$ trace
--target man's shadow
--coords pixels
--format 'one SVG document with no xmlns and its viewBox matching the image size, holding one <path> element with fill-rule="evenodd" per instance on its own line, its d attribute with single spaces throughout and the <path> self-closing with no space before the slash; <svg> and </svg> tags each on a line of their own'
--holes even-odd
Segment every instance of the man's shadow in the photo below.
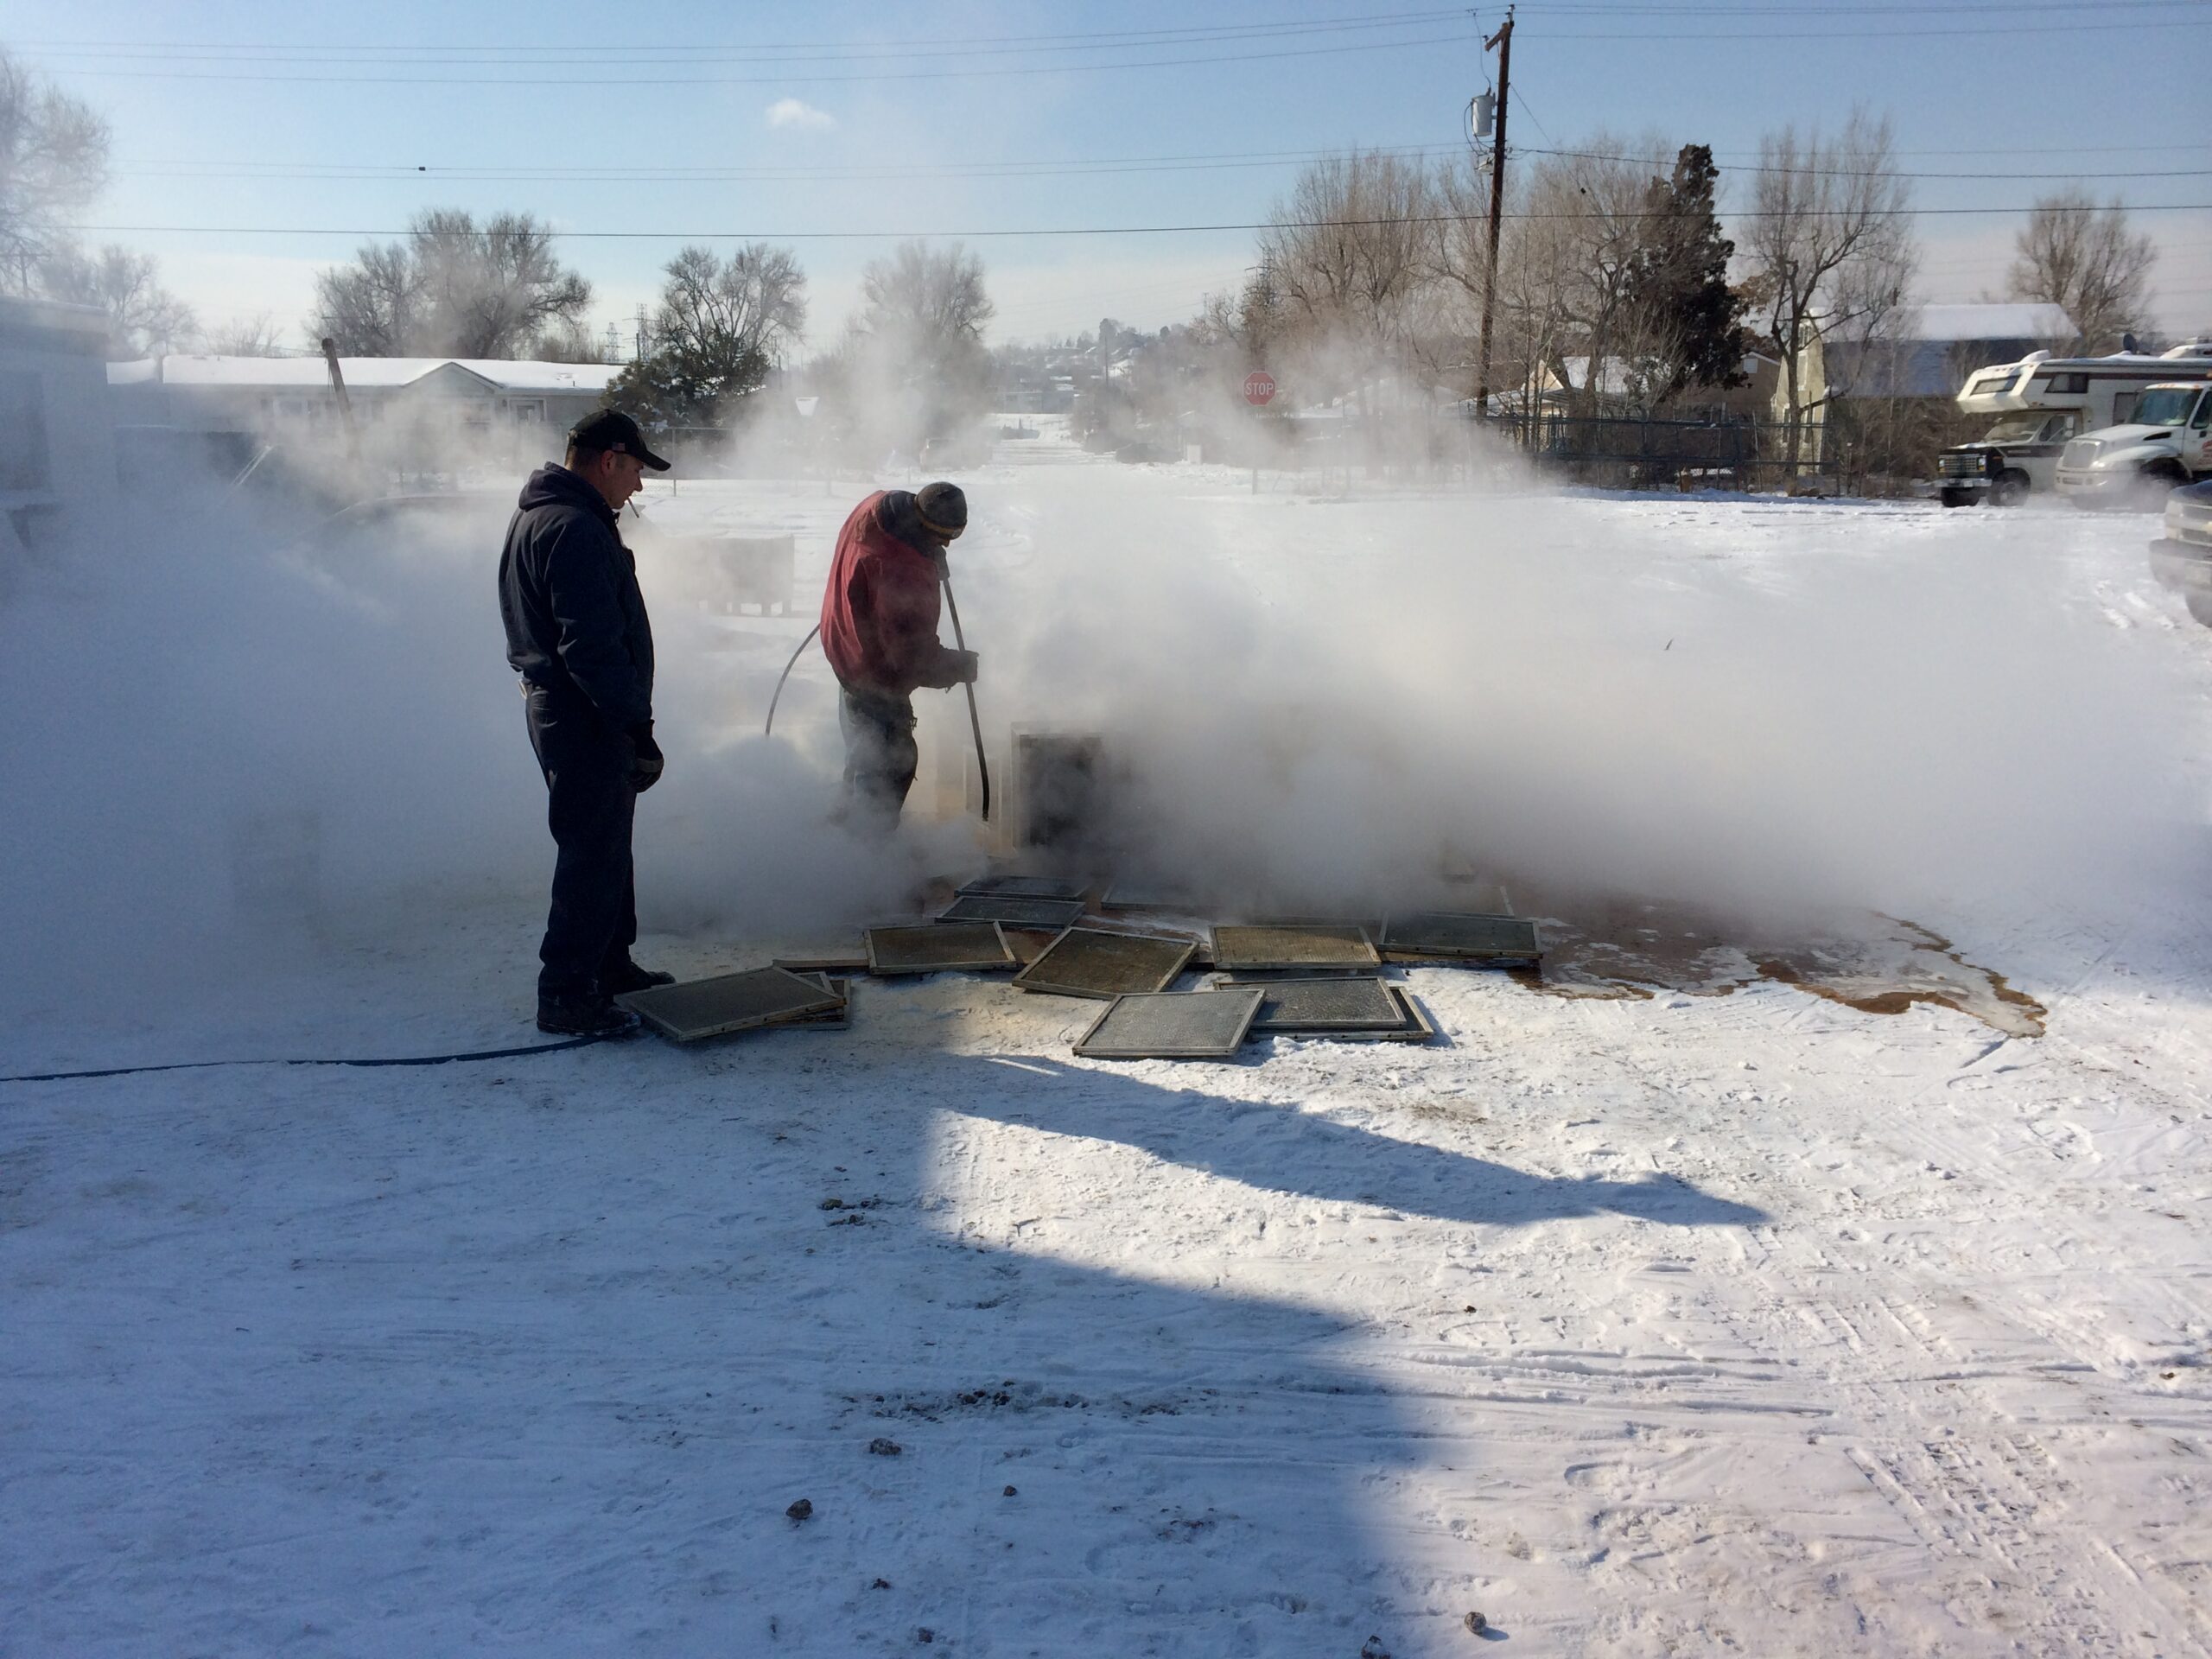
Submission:
<svg viewBox="0 0 2212 1659">
<path fill-rule="evenodd" d="M 1105 1071 L 1071 1067 L 1053 1059 L 1024 1058 L 1018 1063 L 1027 1076 L 1019 1094 L 981 1093 L 972 1109 L 976 1115 L 1137 1147 L 1159 1160 L 1265 1191 L 1325 1200 L 1377 1205 L 1404 1214 L 1469 1224 L 1514 1226 L 1608 1213 L 1681 1226 L 1751 1224 L 1766 1219 L 1757 1209 L 1702 1192 L 1678 1178 L 1660 1174 L 1631 1181 L 1534 1175 L 1501 1164 L 1384 1135 L 1280 1105 L 1218 1098 L 1192 1090 L 1160 1089 Z"/>
<path fill-rule="evenodd" d="M 925 1629 L 972 1653 L 1355 1654 L 1371 1634 L 1396 1656 L 1465 1651 L 1465 1607 L 1438 1618 L 1440 1550 L 1409 1551 L 1400 1527 L 1375 1528 L 1392 1482 L 1419 1470 L 1429 1434 L 1346 1344 L 1365 1315 L 1225 1286 L 1304 1276 L 1254 1225 L 1253 1212 L 1316 1199 L 1409 1217 L 1503 1228 L 1611 1215 L 1672 1226 L 1750 1225 L 1763 1213 L 1665 1175 L 1637 1181 L 1548 1178 L 1302 1113 L 1035 1056 L 917 1056 L 824 1045 L 821 1067 L 783 1108 L 785 1145 L 842 1146 L 813 1223 L 822 1239 L 775 1290 L 789 1305 L 753 1309 L 727 1333 L 734 1354 L 816 1329 L 827 1344 L 815 1429 L 791 1443 L 805 1446 L 811 1516 L 794 1526 L 769 1509 L 747 1526 L 751 1609 L 786 1632 L 804 1625 L 832 1651 L 870 1651 Z M 1440 1533 L 1431 1540 L 1467 1579 L 1516 1565 Z M 1147 1203 L 1147 1183 L 1177 1180 L 1179 1170 L 1217 1179 Z M 872 1564 L 857 1581 L 847 1563 L 821 1548 L 833 1531 Z M 1480 1354 L 1455 1294 L 1436 1316 Z M 1126 1210 L 1118 1237 L 1070 1211 Z M 1086 1261 L 1058 1254 L 1079 1236 Z"/>
<path fill-rule="evenodd" d="M 1336 1268 L 1373 1263 L 1376 1224 L 1458 1229 L 1745 1224 L 1758 1213 L 1681 1182 L 1556 1179 L 1205 1089 L 1210 1067 L 1144 1073 L 931 1050 L 913 1017 L 871 1027 L 866 997 L 849 1032 L 779 1032 L 690 1051 L 635 1043 L 412 1077 L 398 1094 L 387 1073 L 181 1073 L 177 1110 L 137 1117 L 23 1198 L 72 1237 L 148 1238 L 130 1287 L 56 1292 L 67 1331 L 99 1329 L 98 1380 L 60 1389 L 33 1368 L 0 1376 L 50 1424 L 14 1470 L 20 1498 L 0 1542 L 45 1588 L 16 1602 L 29 1648 L 126 1647 L 122 1632 L 158 1629 L 176 1651 L 279 1646 L 305 1655 L 452 1652 L 494 1643 L 535 1653 L 1262 1656 L 1465 1653 L 1471 1606 L 1512 1638 L 1511 1609 L 1472 1599 L 1484 1577 L 1525 1573 L 1491 1510 L 1457 1515 L 1490 1416 L 1447 1379 L 1515 1358 L 1473 1254 L 1427 1266 L 1393 1310 L 1449 1368 L 1416 1396 L 1373 1342 L 1374 1313 Z"/>
</svg>

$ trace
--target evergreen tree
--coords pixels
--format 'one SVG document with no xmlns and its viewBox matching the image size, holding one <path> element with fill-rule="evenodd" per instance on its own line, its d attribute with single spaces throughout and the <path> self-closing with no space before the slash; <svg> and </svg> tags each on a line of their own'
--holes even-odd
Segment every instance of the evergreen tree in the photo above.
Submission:
<svg viewBox="0 0 2212 1659">
<path fill-rule="evenodd" d="M 1630 302 L 1642 321 L 1645 348 L 1643 356 L 1649 403 L 1661 407 L 1689 386 L 1733 387 L 1746 383 L 1741 364 L 1751 341 L 1741 321 L 1747 301 L 1727 285 L 1726 271 L 1735 245 L 1723 235 L 1715 209 L 1716 168 L 1708 146 L 1691 143 L 1680 149 L 1671 179 L 1653 181 L 1648 191 L 1640 245 L 1634 257 L 1630 282 Z"/>
</svg>

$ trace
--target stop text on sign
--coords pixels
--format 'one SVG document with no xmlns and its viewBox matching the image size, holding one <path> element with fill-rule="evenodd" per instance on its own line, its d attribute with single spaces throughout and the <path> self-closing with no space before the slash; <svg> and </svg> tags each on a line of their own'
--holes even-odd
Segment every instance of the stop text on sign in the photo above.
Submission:
<svg viewBox="0 0 2212 1659">
<path fill-rule="evenodd" d="M 1243 384 L 1243 396 L 1246 402 L 1255 407 L 1263 406 L 1271 401 L 1276 392 L 1276 384 L 1273 376 L 1267 372 L 1255 370 L 1246 376 Z"/>
</svg>

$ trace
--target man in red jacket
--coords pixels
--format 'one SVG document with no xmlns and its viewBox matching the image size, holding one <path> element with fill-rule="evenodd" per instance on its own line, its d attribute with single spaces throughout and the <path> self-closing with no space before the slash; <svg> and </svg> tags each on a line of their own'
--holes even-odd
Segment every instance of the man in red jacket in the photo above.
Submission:
<svg viewBox="0 0 2212 1659">
<path fill-rule="evenodd" d="M 940 480 L 915 492 L 877 492 L 857 505 L 840 531 L 823 607 L 820 630 L 824 652 L 841 684 L 840 721 L 848 748 L 844 776 L 847 818 L 857 826 L 887 834 L 896 824 L 915 775 L 918 760 L 912 693 L 919 687 L 945 689 L 975 681 L 978 664 L 975 653 L 944 647 L 937 638 L 947 548 L 967 527 L 966 498 L 958 486 Z"/>
</svg>

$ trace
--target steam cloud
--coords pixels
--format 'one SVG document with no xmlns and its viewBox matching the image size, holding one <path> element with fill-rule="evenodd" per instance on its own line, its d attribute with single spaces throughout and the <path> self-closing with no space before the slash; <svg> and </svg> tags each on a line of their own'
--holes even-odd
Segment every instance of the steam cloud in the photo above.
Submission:
<svg viewBox="0 0 2212 1659">
<path fill-rule="evenodd" d="M 1096 465 L 983 470 L 954 568 L 990 723 L 1103 732 L 1128 773 L 1115 813 L 1119 874 L 1184 882 L 1257 914 L 1373 908 L 1436 899 L 1440 856 L 1452 849 L 1503 880 L 1780 913 L 1827 906 L 1939 912 L 1999 891 L 2120 906 L 2155 890 L 2196 806 L 2172 761 L 2183 695 L 2094 601 L 2076 557 L 2082 528 L 2053 517 L 1916 523 L 1867 543 L 1836 517 L 1746 510 L 1742 529 L 1668 528 L 1659 511 L 1521 491 L 1358 501 L 1246 493 L 1241 477 Z M 10 711 L 0 819 L 8 1007 L 70 979 L 126 971 L 195 976 L 270 961 L 270 937 L 354 944 L 442 930 L 469 906 L 526 917 L 542 902 L 551 854 L 518 696 L 502 658 L 492 575 L 507 504 L 496 499 L 435 529 L 340 538 L 301 518 L 130 506 L 29 566 L 0 604 L 0 681 Z M 756 734 L 770 688 L 801 627 L 731 629 L 703 607 L 704 579 L 647 545 L 640 558 L 660 644 L 668 779 L 640 810 L 639 892 L 646 924 L 728 942 L 825 932 L 906 910 L 921 875 L 981 868 L 985 851 L 970 823 L 917 823 L 888 854 L 827 827 L 841 752 L 823 665 L 803 663 L 772 741 Z M 798 524 L 804 611 L 857 483 L 737 485 L 761 518 Z M 939 751 L 966 747 L 964 707 L 925 693 L 925 798 Z"/>
</svg>

